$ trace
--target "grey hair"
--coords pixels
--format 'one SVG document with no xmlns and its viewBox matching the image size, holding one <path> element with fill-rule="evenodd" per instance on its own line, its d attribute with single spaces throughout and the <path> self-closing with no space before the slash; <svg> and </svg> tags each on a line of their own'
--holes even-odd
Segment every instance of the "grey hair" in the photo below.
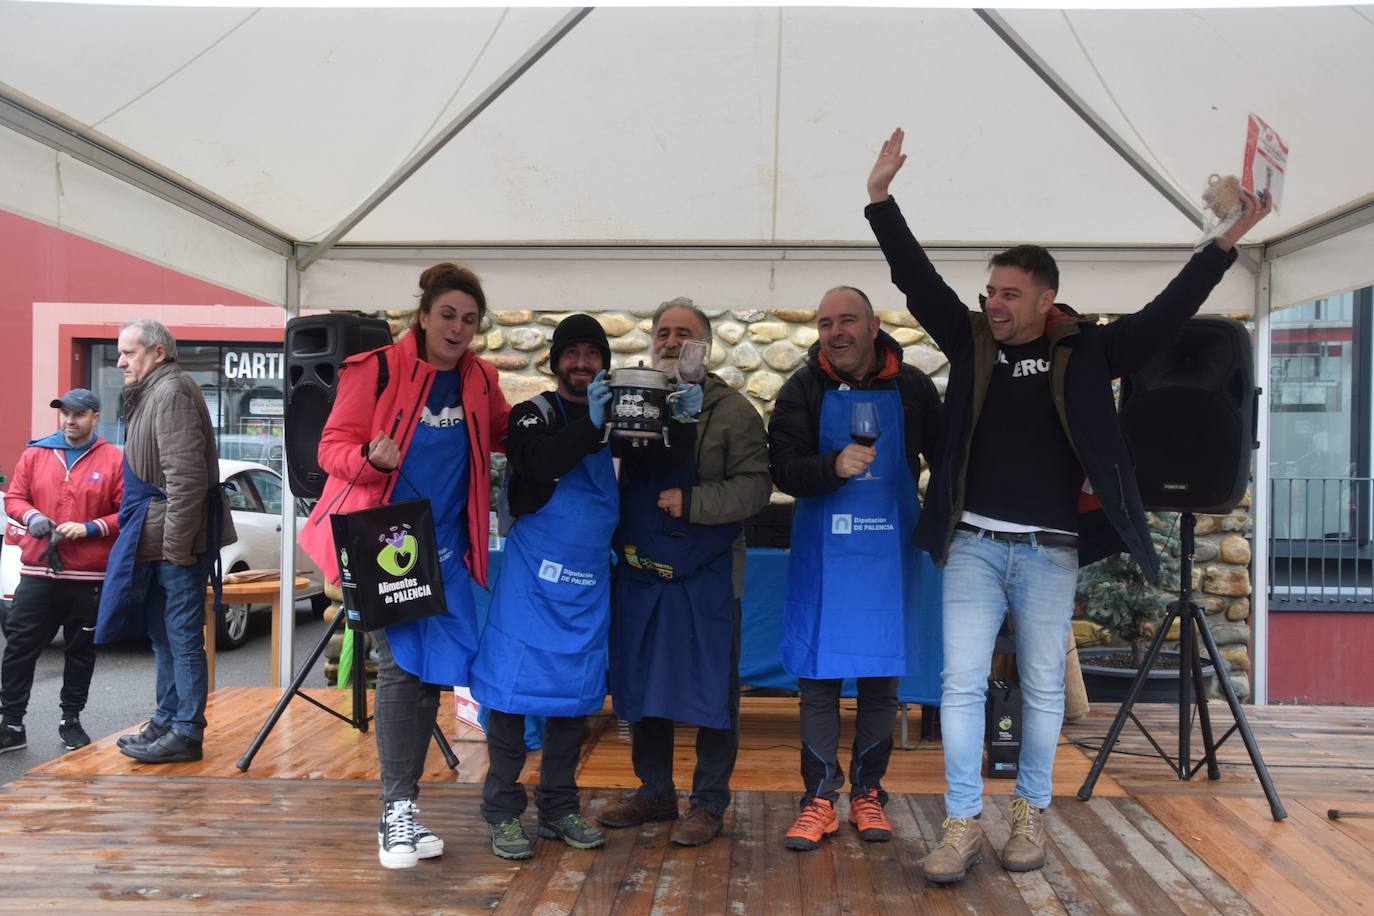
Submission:
<svg viewBox="0 0 1374 916">
<path fill-rule="evenodd" d="M 121 332 L 129 328 L 136 328 L 138 332 L 138 341 L 144 348 L 151 349 L 159 345 L 163 346 L 167 362 L 175 362 L 177 358 L 177 342 L 167 327 L 160 322 L 152 319 L 138 319 L 121 325 Z"/>
<path fill-rule="evenodd" d="M 662 303 L 654 313 L 652 321 L 653 328 L 656 330 L 662 315 L 671 309 L 678 308 L 686 309 L 694 314 L 703 333 L 703 340 L 709 341 L 713 340 L 710 320 L 703 310 L 694 303 L 689 297 L 678 297 Z"/>
</svg>

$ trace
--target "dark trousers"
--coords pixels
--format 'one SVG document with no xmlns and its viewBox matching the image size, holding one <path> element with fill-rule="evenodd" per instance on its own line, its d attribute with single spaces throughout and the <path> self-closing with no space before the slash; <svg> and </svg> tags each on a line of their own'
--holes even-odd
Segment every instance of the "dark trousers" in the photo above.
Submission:
<svg viewBox="0 0 1374 916">
<path fill-rule="evenodd" d="M 690 803 L 704 808 L 722 817 L 731 800 L 729 785 L 737 755 L 739 740 L 739 697 L 740 601 L 735 600 L 728 704 L 731 727 L 725 729 L 697 728 L 696 759 Z M 674 798 L 676 791 L 672 773 L 675 729 L 673 720 L 646 717 L 631 725 L 633 768 L 641 783 L 638 793 L 651 801 L 665 802 Z"/>
<path fill-rule="evenodd" d="M 426 684 L 396 664 L 383 629 L 370 633 L 378 652 L 378 669 L 374 706 L 374 721 L 380 766 L 383 801 L 414 799 L 419 795 L 419 783 L 437 717 L 441 689 L 438 685 Z M 360 672 L 367 659 L 354 657 L 353 664 Z"/>
<path fill-rule="evenodd" d="M 522 815 L 527 805 L 526 791 L 517 779 L 526 762 L 525 731 L 525 716 L 490 709 L 486 729 L 489 764 L 483 787 L 482 817 L 490 823 L 496 824 Z M 575 775 L 585 730 L 585 717 L 545 717 L 539 784 L 535 789 L 535 800 L 540 819 L 553 821 L 581 809 Z"/>
<path fill-rule="evenodd" d="M 840 729 L 839 705 L 842 679 L 799 679 L 800 697 L 801 771 L 805 788 L 804 802 L 813 797 L 821 797 L 834 802 L 845 780 L 837 758 Z M 849 774 L 851 798 L 876 787 L 881 798 L 885 803 L 887 794 L 881 790 L 880 782 L 886 771 L 893 744 L 892 736 L 899 707 L 896 677 L 858 678 L 858 706 L 855 736 Z"/>
<path fill-rule="evenodd" d="M 101 587 L 101 582 L 56 580 L 26 575 L 20 577 L 5 628 L 6 643 L 0 668 L 0 709 L 6 722 L 21 723 L 26 713 L 38 657 L 61 628 L 64 635 L 64 674 L 60 703 L 63 716 L 77 716 L 85 708 L 95 663 L 94 631 Z"/>
</svg>

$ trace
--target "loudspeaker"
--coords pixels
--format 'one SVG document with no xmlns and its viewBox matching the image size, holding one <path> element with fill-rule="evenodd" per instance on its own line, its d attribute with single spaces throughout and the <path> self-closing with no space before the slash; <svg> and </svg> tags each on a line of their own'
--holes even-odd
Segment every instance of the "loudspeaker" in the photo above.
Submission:
<svg viewBox="0 0 1374 916">
<path fill-rule="evenodd" d="M 1258 405 L 1250 337 L 1241 322 L 1218 316 L 1203 316 L 1187 321 L 1175 343 L 1143 368 L 1122 380 L 1120 422 L 1132 449 L 1142 501 L 1148 509 L 1214 514 L 1227 513 L 1242 499 L 1249 479 Z"/>
<path fill-rule="evenodd" d="M 293 495 L 314 499 L 321 495 L 327 475 L 318 467 L 317 452 L 321 435 L 335 397 L 339 367 L 348 356 L 391 344 L 392 340 L 388 323 L 381 319 L 363 318 L 347 312 L 294 318 L 285 327 L 286 404 L 285 409 L 285 466 Z"/>
</svg>

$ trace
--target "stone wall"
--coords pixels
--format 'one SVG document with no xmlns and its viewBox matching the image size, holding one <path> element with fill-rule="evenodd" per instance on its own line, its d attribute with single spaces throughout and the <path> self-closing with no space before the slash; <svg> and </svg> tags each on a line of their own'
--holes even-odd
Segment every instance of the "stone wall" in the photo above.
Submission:
<svg viewBox="0 0 1374 916">
<path fill-rule="evenodd" d="M 766 419 L 784 381 L 805 359 L 807 350 L 817 339 L 814 308 L 766 310 L 705 310 L 711 320 L 714 337 L 710 358 L 711 370 L 737 390 L 742 391 Z M 549 364 L 549 347 L 554 328 L 567 314 L 526 310 L 492 311 L 484 318 L 471 348 L 500 369 L 501 385 L 510 403 L 515 404 L 550 388 L 553 371 Z M 653 309 L 592 312 L 608 333 L 614 367 L 651 363 L 650 334 Z M 902 312 L 878 312 L 884 328 L 904 348 L 904 360 L 930 374 L 942 392 L 948 363 L 909 314 Z M 394 336 L 409 327 L 413 310 L 388 312 Z"/>
</svg>

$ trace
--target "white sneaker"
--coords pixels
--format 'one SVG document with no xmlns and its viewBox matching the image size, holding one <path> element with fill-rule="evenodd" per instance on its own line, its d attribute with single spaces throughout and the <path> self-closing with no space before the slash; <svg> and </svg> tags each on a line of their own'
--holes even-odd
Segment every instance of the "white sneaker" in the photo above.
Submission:
<svg viewBox="0 0 1374 916">
<path fill-rule="evenodd" d="M 378 827 L 379 861 L 385 868 L 406 868 L 415 866 L 419 858 L 416 842 L 416 825 L 414 819 L 414 806 L 408 798 L 384 803 L 384 811 Z"/>
<path fill-rule="evenodd" d="M 419 806 L 411 802 L 412 817 L 414 821 L 415 841 L 416 852 L 419 859 L 425 859 L 437 857 L 443 854 L 445 842 L 417 820 L 420 812 Z"/>
</svg>

